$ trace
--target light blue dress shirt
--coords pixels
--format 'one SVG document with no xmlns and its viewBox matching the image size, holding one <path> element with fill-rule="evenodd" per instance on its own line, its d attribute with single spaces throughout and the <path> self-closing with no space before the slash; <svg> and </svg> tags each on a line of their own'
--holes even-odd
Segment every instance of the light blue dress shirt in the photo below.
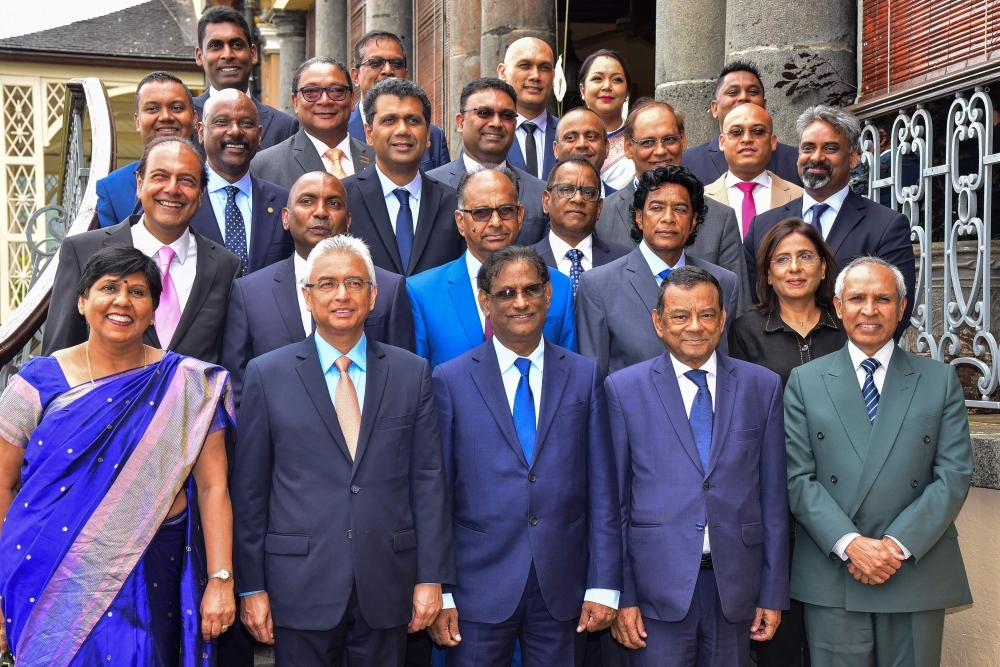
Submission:
<svg viewBox="0 0 1000 667">
<path fill-rule="evenodd" d="M 667 269 L 676 269 L 686 265 L 686 256 L 683 250 L 678 261 L 675 266 L 671 267 L 651 250 L 644 240 L 639 244 L 640 251 L 647 263 L 658 285 L 662 283 L 662 279 L 658 274 Z"/>
<path fill-rule="evenodd" d="M 209 165 L 208 170 L 208 182 L 207 189 L 211 204 L 224 241 L 226 240 L 225 219 L 225 209 L 228 198 L 228 194 L 225 188 L 231 185 L 236 186 L 239 190 L 236 196 L 236 205 L 243 216 L 248 254 L 250 250 L 252 218 L 252 184 L 249 170 L 237 183 L 230 183 L 212 170 Z"/>
<path fill-rule="evenodd" d="M 416 228 L 418 221 L 420 200 L 422 189 L 422 182 L 420 173 L 408 184 L 404 186 L 398 186 L 382 173 L 376 165 L 376 172 L 380 181 L 389 217 L 394 233 L 396 229 L 396 222 L 400 207 L 399 200 L 392 191 L 402 187 L 409 192 L 409 206 L 411 211 L 414 228 L 414 237 L 416 233 Z"/>
<path fill-rule="evenodd" d="M 823 203 L 831 206 L 821 215 L 820 224 L 824 240 L 827 238 L 838 215 L 845 201 L 849 191 L 849 186 L 845 186 L 842 190 L 827 198 Z M 815 204 L 819 203 L 808 194 L 808 192 L 803 192 L 803 199 L 802 203 L 803 219 L 807 224 L 812 224 L 813 211 L 810 210 Z"/>
<path fill-rule="evenodd" d="M 348 375 L 354 384 L 358 398 L 359 406 L 363 414 L 366 383 L 367 354 L 366 337 L 364 333 L 354 347 L 345 355 L 330 344 L 316 331 L 315 342 L 321 367 L 323 371 L 332 403 L 336 409 L 336 389 L 340 376 L 340 372 L 334 364 L 341 356 L 347 356 L 352 362 L 348 369 Z"/>
</svg>

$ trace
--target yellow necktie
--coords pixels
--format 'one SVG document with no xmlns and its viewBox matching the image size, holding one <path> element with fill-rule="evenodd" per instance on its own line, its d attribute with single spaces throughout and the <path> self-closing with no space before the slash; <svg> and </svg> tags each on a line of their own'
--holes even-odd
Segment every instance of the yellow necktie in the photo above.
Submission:
<svg viewBox="0 0 1000 667">
<path fill-rule="evenodd" d="M 341 160 L 345 153 L 340 148 L 330 148 L 323 154 L 331 163 L 329 170 L 330 173 L 340 179 L 346 178 L 347 175 L 342 166 Z"/>
<path fill-rule="evenodd" d="M 361 413 L 356 388 L 348 373 L 348 369 L 352 362 L 347 356 L 341 356 L 335 362 L 335 366 L 340 370 L 340 376 L 335 391 L 337 416 L 347 444 L 352 460 L 354 460 L 360 433 L 361 419 Z"/>
</svg>

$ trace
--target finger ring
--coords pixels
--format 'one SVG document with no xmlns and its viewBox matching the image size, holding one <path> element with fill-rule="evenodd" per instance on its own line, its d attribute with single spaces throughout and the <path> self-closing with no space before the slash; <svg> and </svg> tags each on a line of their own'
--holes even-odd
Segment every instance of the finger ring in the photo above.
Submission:
<svg viewBox="0 0 1000 667">
<path fill-rule="evenodd" d="M 229 626 L 225 624 L 224 623 L 221 627 L 222 632 L 224 632 L 228 630 Z"/>
</svg>

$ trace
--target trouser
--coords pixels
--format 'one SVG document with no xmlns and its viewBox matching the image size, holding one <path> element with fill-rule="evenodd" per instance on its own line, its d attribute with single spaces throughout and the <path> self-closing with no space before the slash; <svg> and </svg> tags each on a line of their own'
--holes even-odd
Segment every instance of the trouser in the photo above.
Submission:
<svg viewBox="0 0 1000 667">
<path fill-rule="evenodd" d="M 752 646 L 756 653 L 756 663 L 758 667 L 810 667 L 809 654 L 806 645 L 804 613 L 803 603 L 793 599 L 790 603 L 790 609 L 782 612 L 781 621 L 773 638 L 765 642 L 752 642 Z"/>
<path fill-rule="evenodd" d="M 880 613 L 850 612 L 844 609 L 805 604 L 805 623 L 812 667 L 940 667 L 945 612 L 943 609 L 908 613 Z"/>
</svg>

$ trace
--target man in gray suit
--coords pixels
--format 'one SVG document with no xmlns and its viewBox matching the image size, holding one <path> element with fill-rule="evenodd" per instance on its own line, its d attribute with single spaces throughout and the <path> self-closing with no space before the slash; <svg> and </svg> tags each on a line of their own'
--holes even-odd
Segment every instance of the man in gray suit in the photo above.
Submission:
<svg viewBox="0 0 1000 667">
<path fill-rule="evenodd" d="M 485 164 L 506 166 L 516 175 L 519 201 L 524 208 L 524 218 L 515 245 L 532 245 L 544 238 L 549 220 L 542 207 L 542 193 L 547 189 L 544 181 L 507 163 L 507 155 L 515 138 L 516 108 L 516 93 L 510 85 L 495 77 L 482 77 L 465 85 L 460 96 L 460 107 L 455 119 L 457 128 L 462 138 L 462 148 L 456 160 L 428 172 L 429 176 L 456 188 L 462 175 Z"/>
<path fill-rule="evenodd" d="M 326 171 L 341 179 L 364 169 L 374 162 L 374 149 L 348 136 L 348 123 L 351 113 L 354 87 L 345 64 L 327 57 L 315 57 L 301 64 L 294 75 L 291 99 L 300 127 L 297 133 L 284 141 L 257 154 L 251 162 L 251 172 L 257 177 L 290 189 L 297 179 L 304 174 L 315 171 Z"/>
<path fill-rule="evenodd" d="M 650 169 L 671 165 L 681 165 L 686 142 L 683 123 L 669 103 L 649 100 L 634 107 L 625 123 L 625 155 L 634 162 L 637 177 Z M 739 295 L 741 312 L 749 306 L 750 288 L 742 245 L 742 239 L 735 212 L 732 208 L 706 198 L 707 209 L 700 222 L 696 241 L 686 250 L 687 254 L 733 272 L 739 279 Z M 629 211 L 636 190 L 634 182 L 607 197 L 595 231 L 604 239 L 635 248 L 638 241 L 631 236 L 633 224 Z M 731 312 L 730 320 L 736 319 Z"/>
<path fill-rule="evenodd" d="M 576 301 L 577 336 L 580 354 L 595 360 L 603 373 L 607 374 L 663 354 L 663 344 L 653 327 L 652 314 L 657 302 L 659 284 L 672 270 L 685 265 L 697 266 L 711 273 L 720 283 L 727 316 L 727 331 L 717 349 L 727 355 L 728 323 L 740 315 L 739 280 L 731 271 L 686 254 L 701 230 L 706 210 L 706 200 L 701 182 L 685 167 L 667 166 L 646 171 L 639 177 L 635 197 L 632 238 L 638 245 L 631 253 L 608 264 L 588 270 L 580 277 Z"/>
</svg>

